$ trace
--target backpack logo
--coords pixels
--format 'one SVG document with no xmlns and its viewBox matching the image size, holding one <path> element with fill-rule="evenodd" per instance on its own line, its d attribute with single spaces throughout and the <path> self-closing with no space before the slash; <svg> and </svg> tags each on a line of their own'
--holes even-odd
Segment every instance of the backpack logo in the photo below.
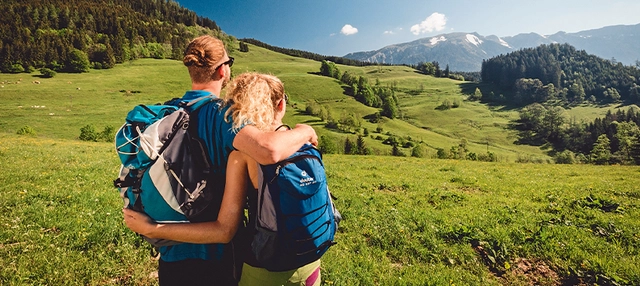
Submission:
<svg viewBox="0 0 640 286">
<path fill-rule="evenodd" d="M 304 169 L 300 174 L 303 178 L 300 179 L 300 186 L 306 186 L 315 183 L 315 182 L 313 177 L 309 177 L 306 171 Z"/>
</svg>

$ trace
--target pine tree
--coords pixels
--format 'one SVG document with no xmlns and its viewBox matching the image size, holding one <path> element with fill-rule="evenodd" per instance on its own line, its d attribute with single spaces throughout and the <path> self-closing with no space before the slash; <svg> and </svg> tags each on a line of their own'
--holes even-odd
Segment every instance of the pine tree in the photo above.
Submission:
<svg viewBox="0 0 640 286">
<path fill-rule="evenodd" d="M 359 134 L 356 142 L 357 154 L 364 155 L 370 155 L 370 150 L 367 148 L 366 143 L 363 136 L 360 135 Z"/>
<path fill-rule="evenodd" d="M 344 154 L 357 154 L 357 147 L 356 143 L 352 141 L 347 137 L 345 141 L 344 148 Z"/>
<path fill-rule="evenodd" d="M 611 158 L 610 141 L 606 135 L 607 134 L 601 134 L 598 138 L 590 154 L 591 156 L 590 160 L 594 163 L 599 165 L 603 165 L 608 164 Z"/>
</svg>

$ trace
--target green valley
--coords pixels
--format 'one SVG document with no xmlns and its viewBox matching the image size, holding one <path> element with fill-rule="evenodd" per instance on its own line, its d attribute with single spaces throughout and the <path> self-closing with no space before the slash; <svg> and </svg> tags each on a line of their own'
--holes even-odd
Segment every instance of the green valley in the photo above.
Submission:
<svg viewBox="0 0 640 286">
<path fill-rule="evenodd" d="M 324 285 L 572 285 L 578 284 L 633 285 L 640 283 L 640 202 L 638 166 L 606 166 L 515 163 L 519 157 L 529 157 L 545 163 L 551 159 L 540 147 L 514 144 L 517 135 L 511 128 L 519 110 L 502 106 L 491 106 L 465 100 L 478 84 L 426 76 L 404 66 L 337 66 L 343 71 L 366 77 L 371 84 L 395 86 L 402 117 L 391 120 L 383 117 L 379 123 L 371 123 L 364 118 L 380 110 L 366 106 L 346 94 L 343 85 L 335 79 L 318 75 L 320 62 L 288 56 L 250 45 L 247 53 L 235 51 L 234 75 L 250 70 L 273 74 L 281 78 L 292 101 L 285 122 L 289 124 L 306 123 L 339 146 L 368 130 L 365 142 L 375 153 L 367 156 L 325 154 L 329 184 L 344 219 L 336 236 L 337 243 L 323 258 L 322 278 Z M 149 256 L 150 246 L 123 226 L 121 212 L 122 202 L 112 184 L 119 167 L 112 143 L 79 141 L 80 129 L 90 124 L 99 132 L 108 126 L 119 128 L 130 108 L 141 103 L 156 103 L 181 95 L 190 88 L 188 74 L 180 61 L 143 59 L 81 74 L 60 73 L 52 78 L 41 78 L 38 73 L 0 74 L 0 167 L 0 209 L 0 285 L 147 285 L 156 283 L 154 272 L 158 263 Z M 317 102 L 338 118 L 353 114 L 362 121 L 359 130 L 345 131 L 325 128 L 326 122 L 305 112 L 309 102 Z M 499 162 L 435 159 L 437 150 L 457 146 L 465 138 L 472 153 L 495 153 Z M 391 146 L 382 143 L 392 135 L 426 147 L 427 158 L 410 158 L 411 147 L 401 148 L 406 157 L 391 157 Z M 616 106 L 597 107 L 583 106 L 567 112 L 581 118 L 593 120 Z M 445 100 L 461 102 L 459 107 L 445 110 L 436 109 Z M 23 135 L 15 134 L 27 125 L 33 131 Z"/>
</svg>

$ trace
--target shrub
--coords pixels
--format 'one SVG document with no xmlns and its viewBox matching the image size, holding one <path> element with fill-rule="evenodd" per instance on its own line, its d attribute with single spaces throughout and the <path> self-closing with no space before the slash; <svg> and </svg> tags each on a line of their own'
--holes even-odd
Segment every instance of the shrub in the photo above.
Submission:
<svg viewBox="0 0 640 286">
<path fill-rule="evenodd" d="M 339 126 L 338 122 L 334 121 L 336 120 L 329 119 L 325 125 L 326 128 L 333 129 L 337 129 Z"/>
<path fill-rule="evenodd" d="M 588 163 L 589 161 L 589 159 L 583 154 L 582 153 L 578 153 L 575 157 L 577 163 Z"/>
<path fill-rule="evenodd" d="M 411 156 L 414 157 L 420 158 L 424 158 L 427 156 L 427 152 L 425 147 L 422 145 L 416 145 L 412 150 Z"/>
<path fill-rule="evenodd" d="M 337 154 L 339 153 L 338 148 L 336 144 L 333 139 L 334 138 L 328 137 L 330 136 L 321 135 L 319 139 L 319 149 L 321 153 L 326 154 Z"/>
<path fill-rule="evenodd" d="M 36 135 L 35 129 L 27 125 L 25 125 L 17 131 L 17 134 L 20 135 Z"/>
<path fill-rule="evenodd" d="M 82 127 L 80 131 L 81 131 L 79 138 L 80 140 L 85 141 L 92 141 L 97 142 L 98 140 L 98 135 L 93 125 L 89 124 Z"/>
<path fill-rule="evenodd" d="M 447 110 L 452 108 L 453 106 L 453 105 L 450 100 L 446 99 L 440 104 L 440 105 L 436 107 L 436 110 Z"/>
<path fill-rule="evenodd" d="M 47 68 L 42 68 L 41 67 L 40 72 L 44 78 L 51 78 L 55 76 L 57 74 L 54 70 Z"/>
<path fill-rule="evenodd" d="M 436 155 L 438 159 L 449 159 L 451 157 L 449 152 L 442 148 L 437 148 L 437 152 Z"/>
<path fill-rule="evenodd" d="M 81 133 L 79 139 L 83 141 L 88 141 L 99 142 L 97 141 L 106 142 L 112 142 L 114 139 L 116 130 L 113 126 L 107 125 L 101 132 L 97 133 L 95 126 L 89 124 L 81 128 Z"/>
<path fill-rule="evenodd" d="M 406 156 L 402 150 L 397 146 L 399 145 L 393 145 L 392 150 L 392 151 L 391 155 L 394 156 L 404 157 Z"/>
<path fill-rule="evenodd" d="M 19 64 L 15 63 L 17 64 L 12 64 L 9 68 L 8 72 L 11 73 L 20 73 L 25 71 L 24 67 L 20 64 Z"/>
<path fill-rule="evenodd" d="M 477 159 L 478 161 L 493 162 L 497 162 L 497 158 L 495 154 L 491 152 L 487 152 L 486 154 L 481 154 L 483 153 L 478 154 Z"/>
<path fill-rule="evenodd" d="M 408 141 L 406 142 L 405 142 L 402 144 L 403 148 L 412 148 L 416 145 L 414 144 L 416 143 Z"/>
<path fill-rule="evenodd" d="M 86 53 L 78 49 L 74 49 L 69 55 L 68 61 L 65 66 L 70 72 L 79 73 L 88 72 L 90 67 L 90 63 L 88 57 Z"/>
<path fill-rule="evenodd" d="M 576 162 L 575 154 L 569 150 L 565 150 L 565 151 L 558 153 L 554 158 L 555 163 L 558 164 L 575 164 Z"/>
<path fill-rule="evenodd" d="M 113 126 L 109 125 L 107 125 L 99 135 L 99 137 L 98 139 L 105 142 L 110 142 L 114 140 L 115 134 L 115 129 Z"/>
<path fill-rule="evenodd" d="M 314 101 L 309 101 L 306 106 L 305 111 L 308 115 L 317 116 L 321 113 L 321 107 L 318 103 Z"/>
</svg>

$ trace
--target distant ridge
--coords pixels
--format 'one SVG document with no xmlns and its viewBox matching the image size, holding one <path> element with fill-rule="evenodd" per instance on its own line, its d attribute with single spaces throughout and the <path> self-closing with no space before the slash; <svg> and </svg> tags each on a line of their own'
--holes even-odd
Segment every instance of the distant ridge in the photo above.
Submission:
<svg viewBox="0 0 640 286">
<path fill-rule="evenodd" d="M 482 62 L 484 60 L 524 48 L 531 48 L 546 44 L 558 43 L 562 44 L 567 43 L 577 48 L 605 59 L 613 59 L 626 65 L 634 65 L 640 58 L 640 24 L 635 25 L 619 25 L 572 33 L 559 32 L 553 35 L 545 36 L 534 33 L 519 34 L 515 36 L 501 38 L 494 35 L 484 36 L 474 33 L 464 33 L 460 32 L 444 34 L 420 39 L 410 42 L 386 46 L 378 50 L 350 53 L 344 56 L 346 58 L 368 62 L 415 65 L 421 62 L 430 62 L 437 61 L 441 66 L 448 65 L 452 71 L 480 71 Z"/>
<path fill-rule="evenodd" d="M 315 53 L 300 50 L 284 48 L 270 45 L 255 39 L 251 38 L 242 38 L 244 39 L 239 39 L 239 41 L 248 43 L 276 52 L 292 56 L 304 58 L 319 61 L 327 60 L 335 63 L 353 66 L 365 66 L 374 65 L 378 63 L 375 63 L 345 58 L 346 57 L 330 56 L 322 55 Z"/>
</svg>

